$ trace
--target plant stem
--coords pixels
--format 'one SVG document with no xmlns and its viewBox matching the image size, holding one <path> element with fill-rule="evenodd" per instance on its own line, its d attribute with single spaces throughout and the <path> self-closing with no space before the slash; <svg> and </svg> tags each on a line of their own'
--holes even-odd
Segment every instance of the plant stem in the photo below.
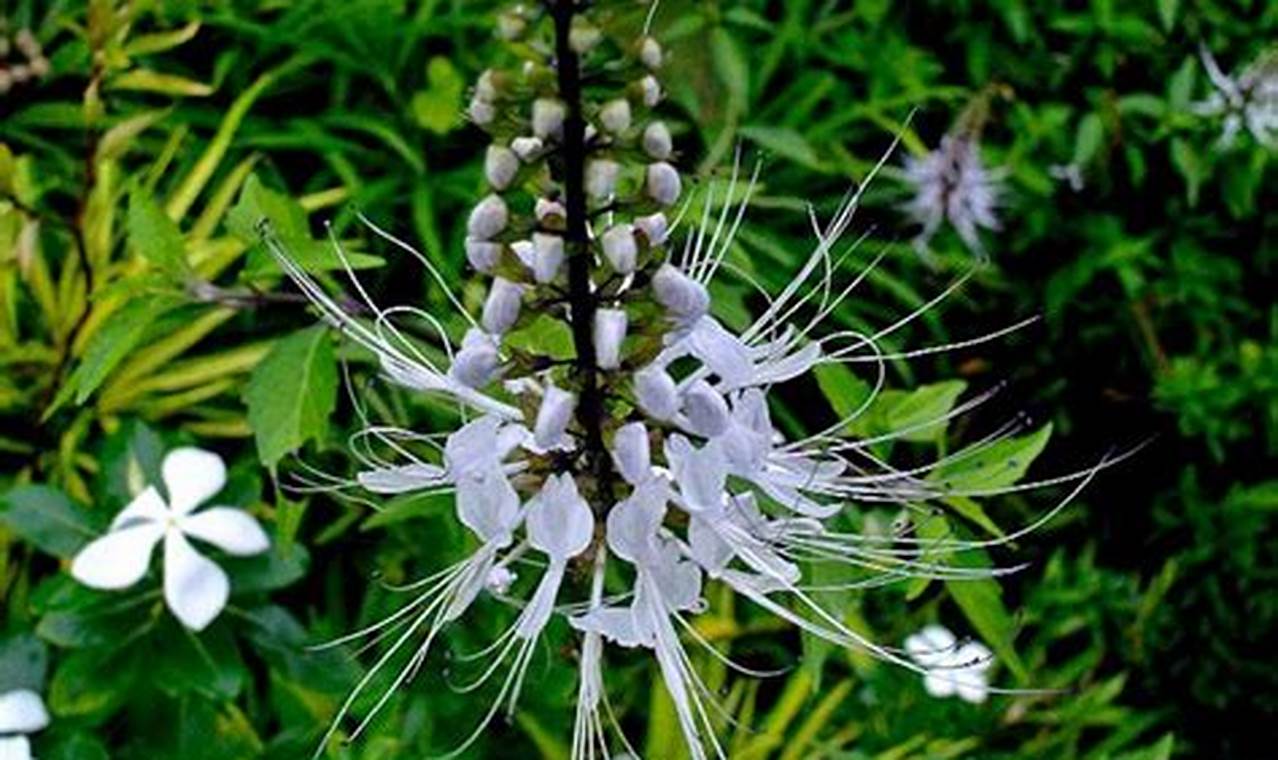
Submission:
<svg viewBox="0 0 1278 760">
<path fill-rule="evenodd" d="M 603 400 L 599 385 L 599 375 L 592 334 L 597 301 L 591 290 L 590 274 L 592 257 L 588 235 L 588 210 L 585 189 L 585 121 L 582 111 L 582 83 L 579 57 L 569 43 L 572 19 L 580 6 L 575 0 L 556 0 L 551 10 L 554 21 L 556 42 L 556 64 L 560 97 L 566 106 L 562 145 L 564 203 L 566 214 L 565 247 L 567 255 L 571 312 L 571 326 L 575 349 L 579 391 L 576 418 L 583 431 L 586 466 L 595 478 L 598 496 L 594 508 L 600 512 L 612 505 L 611 464 L 603 442 Z"/>
</svg>

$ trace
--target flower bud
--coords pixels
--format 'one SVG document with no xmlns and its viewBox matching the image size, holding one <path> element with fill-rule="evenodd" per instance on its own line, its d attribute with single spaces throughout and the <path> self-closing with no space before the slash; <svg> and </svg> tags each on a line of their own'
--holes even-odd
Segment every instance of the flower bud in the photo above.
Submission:
<svg viewBox="0 0 1278 760">
<path fill-rule="evenodd" d="M 668 159 L 671 155 L 673 148 L 672 136 L 666 124 L 661 121 L 652 121 L 644 131 L 642 142 L 644 150 L 651 158 L 661 161 Z"/>
<path fill-rule="evenodd" d="M 533 267 L 535 249 L 532 240 L 522 240 L 514 242 L 510 246 L 512 251 L 523 265 L 530 269 Z"/>
<path fill-rule="evenodd" d="M 547 283 L 552 281 L 557 274 L 564 259 L 564 239 L 560 235 L 544 233 L 534 233 L 533 238 L 533 246 L 532 267 L 534 278 L 538 283 Z"/>
<path fill-rule="evenodd" d="M 564 103 L 558 100 L 546 98 L 540 98 L 533 102 L 532 111 L 532 129 L 535 136 L 544 140 L 552 138 L 558 138 L 562 136 L 563 123 L 566 117 L 566 107 Z"/>
<path fill-rule="evenodd" d="M 489 184 L 496 190 L 504 190 L 508 188 L 518 172 L 520 167 L 519 157 L 509 148 L 494 144 L 489 146 L 485 159 L 485 175 Z"/>
<path fill-rule="evenodd" d="M 29 59 L 33 59 L 40 56 L 42 52 L 42 47 L 29 28 L 21 28 L 14 37 L 14 43 L 23 54 Z"/>
<path fill-rule="evenodd" d="M 29 80 L 32 74 L 30 67 L 27 65 L 22 64 L 9 67 L 8 71 L 14 83 L 23 83 Z"/>
<path fill-rule="evenodd" d="M 39 56 L 30 60 L 29 65 L 32 74 L 38 78 L 42 78 L 48 75 L 50 68 L 49 60 L 43 56 Z"/>
<path fill-rule="evenodd" d="M 659 246 L 665 242 L 668 230 L 668 223 L 664 213 L 658 212 L 653 214 L 636 218 L 634 222 L 634 227 L 646 237 L 649 246 Z"/>
<path fill-rule="evenodd" d="M 670 420 L 678 410 L 678 397 L 676 383 L 663 367 L 653 364 L 636 372 L 634 376 L 634 390 L 637 403 L 640 409 L 652 418 L 663 421 Z"/>
<path fill-rule="evenodd" d="M 7 69 L 0 69 L 0 94 L 5 94 L 12 88 L 13 82 L 11 75 Z"/>
<path fill-rule="evenodd" d="M 467 237 L 477 240 L 490 240 L 501 233 L 506 227 L 509 220 L 509 213 L 506 203 L 499 195 L 490 194 L 478 203 L 469 216 L 467 227 Z"/>
<path fill-rule="evenodd" d="M 495 277 L 482 311 L 481 322 L 487 332 L 499 335 L 509 330 L 518 321 L 523 293 L 523 286 L 500 277 Z"/>
<path fill-rule="evenodd" d="M 671 264 L 667 263 L 661 266 L 652 278 L 652 287 L 656 300 L 674 316 L 681 319 L 695 320 L 705 315 L 709 311 L 710 299 L 709 294 L 703 285 L 689 277 Z"/>
<path fill-rule="evenodd" d="M 512 150 L 520 160 L 526 163 L 536 158 L 541 152 L 544 146 L 544 142 L 540 139 L 536 137 L 518 137 L 511 141 L 510 146 Z"/>
<path fill-rule="evenodd" d="M 479 329 L 470 328 L 463 339 L 461 348 L 454 356 L 449 375 L 462 384 L 472 388 L 480 388 L 492 382 L 498 376 L 500 361 L 495 341 Z"/>
<path fill-rule="evenodd" d="M 485 585 L 489 593 L 499 596 L 503 596 L 507 594 L 513 584 L 518 578 L 517 574 L 506 567 L 498 566 L 494 566 L 489 571 L 485 581 Z"/>
<path fill-rule="evenodd" d="M 534 442 L 542 448 L 546 449 L 560 445 L 575 408 L 576 400 L 574 394 L 552 385 L 547 385 L 534 425 Z"/>
<path fill-rule="evenodd" d="M 727 430 L 730 420 L 729 408 L 723 397 L 704 380 L 696 380 L 684 391 L 682 410 L 692 431 L 700 435 L 710 438 L 720 435 Z"/>
<path fill-rule="evenodd" d="M 472 99 L 468 108 L 468 114 L 471 120 L 477 125 L 482 126 L 486 126 L 490 124 L 494 121 L 496 114 L 496 109 L 490 101 L 484 100 L 477 97 Z"/>
<path fill-rule="evenodd" d="M 623 98 L 618 98 L 605 103 L 600 112 L 600 121 L 605 130 L 613 134 L 622 134 L 631 127 L 631 110 L 629 102 Z"/>
<path fill-rule="evenodd" d="M 604 256 L 615 271 L 620 274 L 628 274 L 635 270 L 638 253 L 637 243 L 635 239 L 633 225 L 622 223 L 609 228 L 601 237 L 602 248 Z"/>
<path fill-rule="evenodd" d="M 584 55 L 596 47 L 602 38 L 602 34 L 598 28 L 581 16 L 574 16 L 569 35 L 569 46 L 580 55 Z"/>
<path fill-rule="evenodd" d="M 527 31 L 527 21 L 523 16 L 514 10 L 510 10 L 499 14 L 497 18 L 497 31 L 500 38 L 507 41 L 517 40 Z"/>
<path fill-rule="evenodd" d="M 613 443 L 612 454 L 617 470 L 626 482 L 635 486 L 648 479 L 651 474 L 651 461 L 650 444 L 646 427 L 642 422 L 636 421 L 624 425 L 616 431 Z"/>
<path fill-rule="evenodd" d="M 660 103 L 663 93 L 659 82 L 653 75 L 648 75 L 640 80 L 639 85 L 642 95 L 642 100 L 645 106 L 649 108 L 654 108 Z"/>
<path fill-rule="evenodd" d="M 498 243 L 467 238 L 465 242 L 465 251 L 467 259 L 471 266 L 478 271 L 488 273 L 495 267 L 500 258 L 502 245 Z"/>
<path fill-rule="evenodd" d="M 555 229 L 562 229 L 566 221 L 566 210 L 562 203 L 544 198 L 540 198 L 536 201 L 534 213 L 538 223 L 544 227 Z"/>
<path fill-rule="evenodd" d="M 599 368 L 609 370 L 619 368 L 621 361 L 621 350 L 627 327 L 627 316 L 625 310 L 615 309 L 598 309 L 595 314 L 593 329 L 593 340 L 596 356 L 596 363 Z"/>
<path fill-rule="evenodd" d="M 646 187 L 649 197 L 665 207 L 674 204 L 679 198 L 681 191 L 681 181 L 678 171 L 667 162 L 662 161 L 648 165 L 646 179 Z"/>
<path fill-rule="evenodd" d="M 474 94 L 474 98 L 486 102 L 491 103 L 496 100 L 498 95 L 494 70 L 488 68 L 479 77 L 476 83 Z"/>
<path fill-rule="evenodd" d="M 620 171 L 620 165 L 614 161 L 603 159 L 589 161 L 586 170 L 585 185 L 587 193 L 595 199 L 605 199 L 614 195 Z"/>
<path fill-rule="evenodd" d="M 647 37 L 643 41 L 640 48 L 640 59 L 644 66 L 650 69 L 656 69 L 661 67 L 663 59 L 663 52 L 659 43 L 651 37 Z"/>
</svg>

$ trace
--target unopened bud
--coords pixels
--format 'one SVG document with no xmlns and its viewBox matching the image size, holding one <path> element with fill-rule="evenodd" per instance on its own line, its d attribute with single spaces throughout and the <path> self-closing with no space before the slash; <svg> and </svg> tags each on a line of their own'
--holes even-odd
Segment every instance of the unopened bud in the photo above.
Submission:
<svg viewBox="0 0 1278 760">
<path fill-rule="evenodd" d="M 587 193 L 595 199 L 605 199 L 612 196 L 615 192 L 621 166 L 615 161 L 603 159 L 589 161 L 586 169 L 585 186 Z"/>
<path fill-rule="evenodd" d="M 503 596 L 507 594 L 514 582 L 518 579 L 518 575 L 507 567 L 499 566 L 494 566 L 489 571 L 485 581 L 485 585 L 489 593 L 499 596 Z"/>
<path fill-rule="evenodd" d="M 531 240 L 519 240 L 510 245 L 512 251 L 523 265 L 530 269 L 533 267 L 535 249 Z"/>
<path fill-rule="evenodd" d="M 670 157 L 673 149 L 672 137 L 668 127 L 661 121 L 654 121 L 648 125 L 644 132 L 642 142 L 644 150 L 653 159 L 664 161 Z"/>
<path fill-rule="evenodd" d="M 32 73 L 30 67 L 24 64 L 10 66 L 8 70 L 13 82 L 20 84 L 30 80 Z"/>
<path fill-rule="evenodd" d="M 484 100 L 477 97 L 471 100 L 468 109 L 468 114 L 471 120 L 476 124 L 480 126 L 486 126 L 492 123 L 496 116 L 496 110 L 491 101 Z"/>
<path fill-rule="evenodd" d="M 499 373 L 499 357 L 495 341 L 480 330 L 472 327 L 463 338 L 461 349 L 455 354 L 450 372 L 454 379 L 466 386 L 476 388 L 485 386 L 494 380 Z"/>
<path fill-rule="evenodd" d="M 557 139 L 562 136 L 563 123 L 566 116 L 566 106 L 562 101 L 546 98 L 541 98 L 534 101 L 532 108 L 532 129 L 535 136 L 544 140 L 553 138 Z"/>
<path fill-rule="evenodd" d="M 467 238 L 465 242 L 465 251 L 467 260 L 473 268 L 481 272 L 490 273 L 500 259 L 502 245 L 498 243 Z"/>
<path fill-rule="evenodd" d="M 710 299 L 708 292 L 702 284 L 689 277 L 673 265 L 665 263 L 653 275 L 651 283 L 655 298 L 669 313 L 678 318 L 692 320 L 699 319 L 709 311 Z"/>
<path fill-rule="evenodd" d="M 504 190 L 508 188 L 520 169 L 519 159 L 515 152 L 509 148 L 494 144 L 489 146 L 485 159 L 485 176 L 490 185 L 497 190 Z"/>
<path fill-rule="evenodd" d="M 534 425 L 534 440 L 537 445 L 545 449 L 560 445 L 575 408 L 576 400 L 574 394 L 552 385 L 547 385 Z"/>
<path fill-rule="evenodd" d="M 659 246 L 665 242 L 668 231 L 668 224 L 665 214 L 658 212 L 653 214 L 636 218 L 634 222 L 634 227 L 646 237 L 649 246 Z"/>
<path fill-rule="evenodd" d="M 597 366 L 608 371 L 620 367 L 622 343 L 625 337 L 627 328 L 627 316 L 625 310 L 615 309 L 598 309 L 595 314 L 593 329 L 593 342 L 595 350 Z"/>
<path fill-rule="evenodd" d="M 535 280 L 539 283 L 547 283 L 552 281 L 556 276 L 564 259 L 564 238 L 558 234 L 536 233 L 533 236 L 533 257 L 532 269 Z"/>
<path fill-rule="evenodd" d="M 576 53 L 584 55 L 596 47 L 603 37 L 600 30 L 581 16 L 575 16 L 569 34 L 569 45 Z"/>
<path fill-rule="evenodd" d="M 618 471 L 626 482 L 633 485 L 646 481 L 651 474 L 651 456 L 648 432 L 644 424 L 637 421 L 626 424 L 616 431 L 613 442 L 612 455 Z"/>
<path fill-rule="evenodd" d="M 727 404 L 723 397 L 704 380 L 696 380 L 684 391 L 682 410 L 692 431 L 708 438 L 715 437 L 725 432 L 729 426 L 730 414 Z"/>
<path fill-rule="evenodd" d="M 615 135 L 623 133 L 631 127 L 631 110 L 629 102 L 623 98 L 617 98 L 606 103 L 600 111 L 600 121 L 605 130 Z"/>
<path fill-rule="evenodd" d="M 509 41 L 517 40 L 527 31 L 527 21 L 522 15 L 512 10 L 501 13 L 497 18 L 497 31 L 500 38 Z"/>
<path fill-rule="evenodd" d="M 490 240 L 501 233 L 506 227 L 509 220 L 509 213 L 506 203 L 499 195 L 490 194 L 478 203 L 470 214 L 467 225 L 467 237 L 477 240 Z"/>
<path fill-rule="evenodd" d="M 634 377 L 634 388 L 637 405 L 645 413 L 656 420 L 667 421 L 674 417 L 678 409 L 679 402 L 676 383 L 663 367 L 654 364 L 637 371 Z"/>
<path fill-rule="evenodd" d="M 498 92 L 497 91 L 495 72 L 491 69 L 486 69 L 479 77 L 476 83 L 474 94 L 476 99 L 491 103 L 497 99 Z"/>
<path fill-rule="evenodd" d="M 544 146 L 544 142 L 540 139 L 536 137 L 519 137 L 511 141 L 510 146 L 519 159 L 526 163 L 535 158 L 540 154 Z"/>
<path fill-rule="evenodd" d="M 540 198 L 536 201 L 534 213 L 538 222 L 543 226 L 557 229 L 562 227 L 566 219 L 566 210 L 562 203 L 544 198 Z"/>
<path fill-rule="evenodd" d="M 497 276 L 493 281 L 482 311 L 481 322 L 487 332 L 499 335 L 508 331 L 518 321 L 523 293 L 523 286 Z"/>
<path fill-rule="evenodd" d="M 648 165 L 646 177 L 646 187 L 649 197 L 661 205 L 668 206 L 674 204 L 678 199 L 681 193 L 681 181 L 678 171 L 667 162 L 662 161 Z"/>
<path fill-rule="evenodd" d="M 33 59 L 41 56 L 42 47 L 29 28 L 23 28 L 18 31 L 14 38 L 14 43 L 23 54 L 29 59 Z"/>
<path fill-rule="evenodd" d="M 48 59 L 42 56 L 32 58 L 29 64 L 31 72 L 36 78 L 42 78 L 48 75 L 50 69 L 50 65 Z"/>
<path fill-rule="evenodd" d="M 663 57 L 663 52 L 659 43 L 651 37 L 647 37 L 643 41 L 640 48 L 640 59 L 644 66 L 650 69 L 657 69 L 662 65 Z"/>
<path fill-rule="evenodd" d="M 653 75 L 649 75 L 642 78 L 639 83 L 643 104 L 649 108 L 655 108 L 661 101 L 663 93 L 659 82 Z"/>
<path fill-rule="evenodd" d="M 620 274 L 628 274 L 635 270 L 638 253 L 638 248 L 632 225 L 623 223 L 609 228 L 602 236 L 601 241 L 604 256 L 615 271 Z"/>
</svg>

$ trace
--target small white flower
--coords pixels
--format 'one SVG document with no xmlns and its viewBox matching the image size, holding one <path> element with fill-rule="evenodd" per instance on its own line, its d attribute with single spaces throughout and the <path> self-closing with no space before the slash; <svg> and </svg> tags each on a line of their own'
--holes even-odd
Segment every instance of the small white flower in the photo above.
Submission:
<svg viewBox="0 0 1278 760">
<path fill-rule="evenodd" d="M 525 136 L 513 139 L 510 144 L 511 149 L 521 161 L 528 162 L 534 159 L 540 154 L 544 147 L 544 143 L 540 138 Z"/>
<path fill-rule="evenodd" d="M 638 248 L 632 224 L 620 223 L 609 228 L 600 239 L 604 256 L 614 270 L 620 274 L 628 274 L 634 271 L 637 262 Z"/>
<path fill-rule="evenodd" d="M 520 169 L 519 156 L 510 148 L 499 145 L 490 145 L 486 153 L 484 169 L 487 182 L 496 190 L 504 190 L 508 188 Z"/>
<path fill-rule="evenodd" d="M 196 508 L 216 495 L 226 483 L 226 469 L 222 459 L 213 453 L 190 447 L 172 450 L 162 462 L 162 477 L 168 496 L 167 503 L 154 486 L 148 486 L 114 518 L 108 533 L 85 546 L 73 559 L 71 573 L 78 581 L 93 588 L 112 590 L 131 587 L 145 575 L 153 549 L 163 538 L 164 548 L 164 598 L 171 611 L 186 627 L 198 631 L 206 627 L 222 611 L 229 595 L 229 582 L 223 570 L 193 548 L 188 538 L 199 539 L 237 557 L 263 553 L 269 549 L 269 539 L 255 519 L 242 510 L 217 505 L 195 514 Z"/>
<path fill-rule="evenodd" d="M 495 566 L 489 572 L 485 584 L 489 592 L 498 596 L 503 596 L 508 594 L 513 583 L 518 579 L 518 575 L 507 567 L 501 566 Z"/>
<path fill-rule="evenodd" d="M 623 98 L 617 98 L 605 104 L 600 111 L 600 122 L 607 131 L 615 135 L 626 132 L 631 127 L 631 110 L 629 102 Z"/>
<path fill-rule="evenodd" d="M 499 38 L 509 41 L 519 39 L 527 31 L 527 20 L 513 9 L 497 15 L 497 30 Z"/>
<path fill-rule="evenodd" d="M 598 27 L 585 21 L 579 16 L 574 19 L 569 36 L 569 44 L 573 51 L 581 55 L 588 53 L 598 45 L 602 38 L 602 34 Z"/>
<path fill-rule="evenodd" d="M 496 109 L 493 102 L 476 97 L 471 100 L 467 112 L 473 122 L 480 126 L 486 126 L 492 123 L 496 116 Z"/>
<path fill-rule="evenodd" d="M 488 273 L 495 267 L 500 258 L 502 247 L 500 243 L 476 239 L 467 237 L 464 244 L 466 257 L 471 266 L 478 271 Z"/>
<path fill-rule="evenodd" d="M 1207 47 L 1200 50 L 1203 63 L 1215 90 L 1208 98 L 1193 105 L 1193 111 L 1199 115 L 1222 119 L 1222 133 L 1217 144 L 1224 149 L 1230 147 L 1244 126 L 1258 143 L 1270 149 L 1278 148 L 1278 52 L 1270 51 L 1248 65 L 1236 76 L 1228 76 L 1219 67 Z"/>
<path fill-rule="evenodd" d="M 552 385 L 547 385 L 534 425 L 534 440 L 537 446 L 544 450 L 557 447 L 566 443 L 566 431 L 576 406 L 576 397 L 571 393 Z"/>
<path fill-rule="evenodd" d="M 543 140 L 560 138 L 562 136 L 563 124 L 567 112 L 565 104 L 559 100 L 547 98 L 540 98 L 533 102 L 532 111 L 532 129 L 535 136 Z"/>
<path fill-rule="evenodd" d="M 606 199 L 614 194 L 620 173 L 620 166 L 617 162 L 606 159 L 596 159 L 589 162 L 586 167 L 585 184 L 586 191 L 593 199 Z"/>
<path fill-rule="evenodd" d="M 449 371 L 451 377 L 466 387 L 481 388 L 495 380 L 500 375 L 500 358 L 495 340 L 480 329 L 470 328 L 463 338 L 460 350 L 456 353 Z"/>
<path fill-rule="evenodd" d="M 469 216 L 467 226 L 467 237 L 475 240 L 488 241 L 500 234 L 507 226 L 509 219 L 509 212 L 506 202 L 498 194 L 490 194 L 476 205 Z"/>
<path fill-rule="evenodd" d="M 996 212 L 1003 194 L 1003 170 L 988 170 L 980 157 L 979 144 L 972 138 L 962 134 L 947 134 L 942 139 L 939 147 L 922 158 L 907 158 L 905 164 L 906 179 L 913 187 L 915 195 L 903 208 L 913 221 L 923 227 L 915 241 L 916 246 L 925 247 L 944 221 L 948 220 L 965 244 L 976 253 L 984 252 L 978 234 L 979 229 L 998 230 L 1000 225 Z"/>
<path fill-rule="evenodd" d="M 928 671 L 924 678 L 924 687 L 931 696 L 941 698 L 956 695 L 965 701 L 975 704 L 984 702 L 989 692 L 987 672 L 993 664 L 993 657 L 989 649 L 979 642 L 971 641 L 960 645 L 949 630 L 939 625 L 930 625 L 908 638 L 905 643 L 906 651 L 916 663 Z"/>
<path fill-rule="evenodd" d="M 503 334 L 512 328 L 517 321 L 520 313 L 524 290 L 524 286 L 497 276 L 493 281 L 482 311 L 481 322 L 485 330 L 496 335 Z"/>
<path fill-rule="evenodd" d="M 643 234 L 647 240 L 649 246 L 659 246 L 665 242 L 668 231 L 668 222 L 666 217 L 661 211 L 653 214 L 639 217 L 634 220 L 634 227 Z"/>
<path fill-rule="evenodd" d="M 0 694 L 0 760 L 32 760 L 30 742 L 26 735 L 37 732 L 49 725 L 49 715 L 39 694 L 29 689 L 17 689 Z"/>
<path fill-rule="evenodd" d="M 474 92 L 474 97 L 480 100 L 491 103 L 496 100 L 498 95 L 496 83 L 496 73 L 491 69 L 486 69 L 479 77 L 476 84 Z"/>
<path fill-rule="evenodd" d="M 532 240 L 533 245 L 532 262 L 531 270 L 537 283 L 550 283 L 556 276 L 565 257 L 564 240 L 561 235 L 546 233 L 534 233 Z"/>
<path fill-rule="evenodd" d="M 593 340 L 596 356 L 596 363 L 600 369 L 610 370 L 620 367 L 622 343 L 625 337 L 627 328 L 627 316 L 625 310 L 615 309 L 600 309 L 595 312 L 593 331 Z"/>
<path fill-rule="evenodd" d="M 663 121 L 654 121 L 647 126 L 644 132 L 642 142 L 644 150 L 651 158 L 661 161 L 669 159 L 673 151 L 673 139 L 669 129 Z"/>
<path fill-rule="evenodd" d="M 661 161 L 649 165 L 646 174 L 646 189 L 650 198 L 664 206 L 672 205 L 677 201 L 681 193 L 681 181 L 678 171 L 669 163 Z"/>
</svg>

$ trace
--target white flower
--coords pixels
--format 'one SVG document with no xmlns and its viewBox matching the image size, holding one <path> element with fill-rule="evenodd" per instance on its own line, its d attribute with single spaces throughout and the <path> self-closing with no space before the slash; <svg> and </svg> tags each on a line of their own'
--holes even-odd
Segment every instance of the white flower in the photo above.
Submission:
<svg viewBox="0 0 1278 760">
<path fill-rule="evenodd" d="M 520 315 L 524 286 L 497 276 L 493 282 L 483 308 L 481 322 L 487 331 L 494 334 L 506 333 L 516 322 Z"/>
<path fill-rule="evenodd" d="M 664 206 L 669 206 L 677 201 L 682 191 L 681 180 L 677 170 L 664 160 L 648 165 L 646 173 L 646 189 L 650 198 Z"/>
<path fill-rule="evenodd" d="M 596 363 L 600 369 L 611 370 L 616 369 L 620 366 L 622 344 L 626 334 L 628 318 L 625 310 L 615 309 L 600 309 L 596 311 L 593 328 L 593 340 L 596 356 Z"/>
<path fill-rule="evenodd" d="M 564 122 L 567 112 L 566 106 L 562 101 L 546 98 L 540 98 L 534 101 L 532 108 L 532 131 L 536 137 L 543 140 L 558 139 L 562 136 Z"/>
<path fill-rule="evenodd" d="M 660 83 L 654 76 L 649 75 L 642 78 L 639 83 L 643 101 L 645 106 L 649 108 L 654 108 L 660 103 L 663 93 Z"/>
<path fill-rule="evenodd" d="M 613 225 L 603 234 L 601 241 L 604 257 L 618 274 L 628 274 L 634 271 L 637 262 L 638 248 L 634 233 L 634 227 L 627 223 Z"/>
<path fill-rule="evenodd" d="M 513 139 L 510 144 L 511 149 L 521 161 L 528 162 L 534 159 L 540 154 L 544 147 L 544 142 L 540 138 L 525 136 Z"/>
<path fill-rule="evenodd" d="M 662 65 L 663 57 L 663 52 L 659 43 L 651 37 L 647 37 L 642 41 L 640 49 L 640 59 L 643 64 L 650 69 L 657 69 Z"/>
<path fill-rule="evenodd" d="M 671 264 L 663 264 L 653 276 L 652 283 L 654 298 L 676 318 L 690 321 L 699 319 L 708 312 L 710 303 L 709 293 L 701 283 L 694 280 Z"/>
<path fill-rule="evenodd" d="M 925 670 L 924 687 L 931 696 L 941 698 L 956 695 L 965 701 L 976 704 L 984 702 L 989 692 L 987 672 L 993 664 L 992 654 L 988 648 L 975 640 L 960 644 L 949 630 L 939 625 L 930 625 L 906 639 L 905 646 L 910 657 Z"/>
<path fill-rule="evenodd" d="M 136 584 L 146 573 L 154 546 L 164 539 L 164 599 L 172 612 L 186 627 L 198 631 L 206 627 L 222 611 L 229 595 L 229 582 L 223 570 L 193 547 L 188 538 L 206 542 L 234 556 L 261 554 L 269 549 L 269 540 L 257 521 L 242 510 L 218 505 L 196 513 L 196 508 L 216 495 L 226 483 L 226 470 L 223 461 L 215 454 L 195 448 L 179 448 L 170 452 L 162 462 L 162 477 L 168 496 L 167 503 L 154 486 L 148 486 L 114 518 L 108 533 L 85 546 L 73 559 L 71 573 L 78 581 L 93 588 L 111 590 L 122 589 Z"/>
<path fill-rule="evenodd" d="M 565 432 L 573 414 L 577 401 L 573 394 L 550 384 L 546 389 L 536 419 L 534 429 L 534 440 L 542 450 L 566 445 Z"/>
<path fill-rule="evenodd" d="M 629 102 L 623 98 L 617 98 L 607 103 L 600 111 L 600 122 L 605 130 L 615 135 L 626 132 L 631 127 L 631 110 Z"/>
<path fill-rule="evenodd" d="M 504 190 L 508 188 L 520 169 L 519 156 L 510 148 L 499 145 L 490 145 L 486 153 L 484 169 L 487 182 L 496 190 Z"/>
<path fill-rule="evenodd" d="M 0 694 L 0 760 L 32 760 L 30 744 L 26 734 L 36 733 L 49 725 L 49 716 L 42 699 L 37 693 L 28 689 L 17 689 Z"/>
<path fill-rule="evenodd" d="M 649 416 L 660 421 L 671 420 L 678 411 L 680 403 L 676 384 L 673 378 L 660 365 L 651 365 L 636 372 L 634 379 L 636 400 L 640 408 Z"/>
<path fill-rule="evenodd" d="M 467 224 L 467 237 L 476 240 L 490 240 L 498 235 L 506 228 L 509 218 L 508 207 L 500 195 L 490 194 L 483 199 L 472 211 Z"/>
<path fill-rule="evenodd" d="M 460 383 L 471 388 L 480 388 L 494 381 L 500 374 L 500 358 L 495 340 L 478 328 L 471 328 L 464 336 L 461 348 L 454 357 L 449 374 Z"/>
<path fill-rule="evenodd" d="M 645 128 L 642 140 L 644 150 L 651 158 L 661 161 L 669 159 L 673 151 L 673 141 L 669 129 L 663 121 L 654 121 Z"/>
<path fill-rule="evenodd" d="M 648 479 L 652 473 L 650 446 L 648 430 L 643 422 L 635 421 L 622 426 L 615 432 L 612 454 L 614 462 L 620 475 L 631 485 L 638 485 Z"/>
<path fill-rule="evenodd" d="M 535 279 L 538 283 L 547 283 L 553 281 L 560 269 L 565 255 L 564 241 L 561 235 L 537 232 L 533 236 L 532 241 L 533 247 L 531 268 Z"/>
<path fill-rule="evenodd" d="M 668 228 L 668 223 L 664 213 L 658 212 L 653 214 L 635 218 L 634 223 L 635 229 L 642 233 L 645 237 L 649 246 L 653 247 L 665 244 Z"/>
<path fill-rule="evenodd" d="M 468 263 L 475 269 L 482 272 L 490 272 L 500 259 L 502 244 L 483 240 L 479 240 L 468 237 L 464 243 L 464 247 Z"/>
<path fill-rule="evenodd" d="M 593 199 L 606 199 L 614 194 L 620 173 L 620 166 L 617 162 L 606 159 L 595 159 L 588 162 L 586 168 L 585 183 L 586 191 Z"/>
<path fill-rule="evenodd" d="M 921 158 L 908 157 L 905 163 L 906 179 L 913 188 L 914 196 L 904 207 L 905 212 L 923 229 L 915 239 L 916 246 L 925 247 L 939 229 L 942 222 L 948 220 L 965 244 L 974 252 L 983 252 L 978 229 L 999 230 L 1000 225 L 996 212 L 1003 194 L 1003 170 L 988 170 L 982 161 L 978 142 L 964 134 L 947 134 L 942 138 L 939 148 Z"/>
<path fill-rule="evenodd" d="M 1244 125 L 1258 143 L 1270 149 L 1278 148 L 1278 53 L 1268 52 L 1247 66 L 1236 77 L 1230 77 L 1222 71 L 1205 45 L 1200 51 L 1203 64 L 1215 89 L 1208 98 L 1193 105 L 1194 112 L 1200 115 L 1222 119 L 1222 132 L 1218 144 L 1223 148 L 1231 147 Z"/>
</svg>

